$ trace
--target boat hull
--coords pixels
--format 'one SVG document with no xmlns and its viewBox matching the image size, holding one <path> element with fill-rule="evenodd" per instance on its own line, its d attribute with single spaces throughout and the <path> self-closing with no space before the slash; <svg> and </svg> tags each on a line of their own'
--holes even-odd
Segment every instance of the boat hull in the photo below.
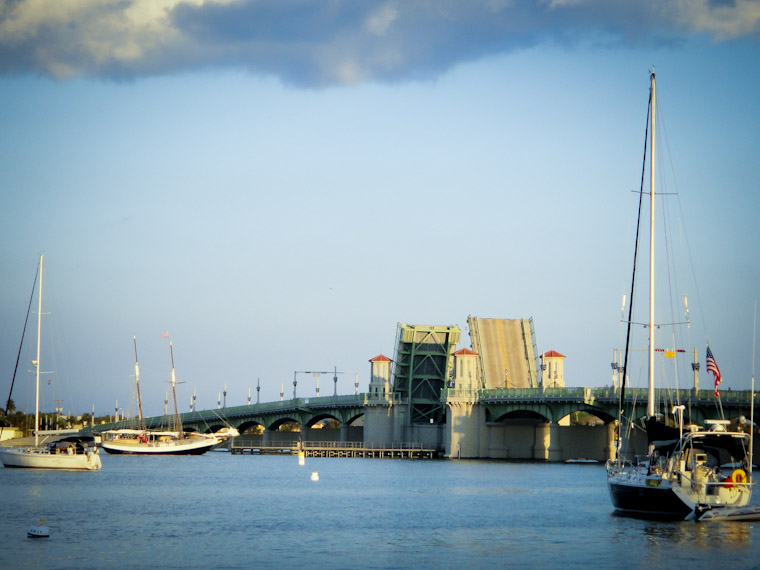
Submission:
<svg viewBox="0 0 760 570">
<path fill-rule="evenodd" d="M 51 453 L 47 448 L 10 448 L 0 449 L 0 460 L 6 468 L 56 469 L 67 470 L 99 470 L 102 466 L 101 460 L 97 451 L 91 451 L 84 453 Z"/>
<path fill-rule="evenodd" d="M 221 444 L 223 442 L 215 439 L 210 439 L 206 440 L 194 440 L 171 442 L 163 442 L 143 444 L 121 443 L 117 441 L 105 442 L 100 443 L 102 447 L 108 454 L 135 455 L 201 455 Z"/>
<path fill-rule="evenodd" d="M 683 502 L 669 486 L 653 486 L 645 483 L 616 481 L 608 480 L 608 487 L 612 502 L 616 512 L 626 515 L 679 520 L 684 518 L 692 512 L 691 508 Z"/>
</svg>

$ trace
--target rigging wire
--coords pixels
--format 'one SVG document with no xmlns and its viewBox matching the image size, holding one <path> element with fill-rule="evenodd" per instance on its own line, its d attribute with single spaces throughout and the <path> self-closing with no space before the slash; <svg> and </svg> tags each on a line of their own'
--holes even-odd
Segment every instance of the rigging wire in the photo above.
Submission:
<svg viewBox="0 0 760 570">
<path fill-rule="evenodd" d="M 21 339 L 14 368 L 9 394 L 4 411 L 4 416 L 7 416 L 11 402 L 11 398 L 16 377 L 22 349 L 29 318 L 31 311 L 32 304 L 39 274 L 39 264 L 38 264 L 34 280 L 31 294 L 22 332 Z M 0 433 L 2 433 L 3 426 L 0 424 Z"/>
<path fill-rule="evenodd" d="M 618 420 L 619 426 L 622 421 L 624 404 L 625 404 L 625 392 L 628 364 L 632 321 L 634 300 L 634 288 L 636 276 L 636 269 L 638 256 L 639 236 L 641 225 L 641 214 L 643 202 L 644 191 L 644 184 L 646 168 L 647 146 L 649 127 L 650 108 L 653 103 L 650 91 L 645 124 L 644 151 L 640 184 L 639 197 L 639 201 L 633 262 L 633 269 L 631 283 L 631 292 L 629 304 L 629 310 L 624 355 L 621 383 L 621 390 L 619 404 Z M 618 430 L 618 440 L 617 444 L 618 456 L 620 452 L 620 430 Z"/>
</svg>

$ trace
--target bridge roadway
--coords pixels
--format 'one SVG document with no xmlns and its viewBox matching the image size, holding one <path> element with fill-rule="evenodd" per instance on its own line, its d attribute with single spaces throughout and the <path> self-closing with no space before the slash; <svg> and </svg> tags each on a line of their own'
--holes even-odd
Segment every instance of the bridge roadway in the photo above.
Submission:
<svg viewBox="0 0 760 570">
<path fill-rule="evenodd" d="M 531 420 L 555 423 L 572 412 L 587 412 L 609 424 L 617 418 L 619 395 L 613 388 L 537 388 L 462 390 L 445 389 L 440 400 L 448 405 L 466 401 L 484 406 L 487 411 L 487 421 Z M 335 419 L 345 428 L 364 415 L 366 406 L 381 403 L 365 393 L 350 395 L 312 397 L 191 412 L 180 414 L 184 427 L 208 433 L 230 426 L 237 428 L 241 434 L 252 427 L 260 425 L 270 432 L 276 431 L 284 424 L 296 422 L 301 425 L 302 431 L 325 419 Z M 686 404 L 685 419 L 704 426 L 704 420 L 720 418 L 712 390 L 657 390 L 657 401 L 661 403 L 657 410 L 669 415 L 674 401 Z M 751 397 L 750 391 L 723 391 L 720 396 L 725 418 L 734 418 L 742 414 L 749 418 Z M 646 414 L 646 389 L 627 389 L 625 401 L 628 416 L 638 418 Z M 145 419 L 148 428 L 166 427 L 166 416 L 157 416 Z M 112 429 L 124 423 L 99 425 L 99 430 Z M 384 401 L 389 405 L 403 404 L 396 398 Z M 345 434 L 341 434 L 341 441 L 348 441 Z"/>
</svg>

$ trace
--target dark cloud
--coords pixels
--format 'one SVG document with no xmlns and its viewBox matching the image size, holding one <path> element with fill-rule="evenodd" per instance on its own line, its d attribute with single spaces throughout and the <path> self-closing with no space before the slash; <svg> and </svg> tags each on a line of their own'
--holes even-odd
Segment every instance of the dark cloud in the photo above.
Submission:
<svg viewBox="0 0 760 570">
<path fill-rule="evenodd" d="M 613 46 L 679 42 L 701 33 L 719 42 L 745 36 L 759 37 L 760 0 L 647 0 L 635 2 L 618 0 L 391 0 L 385 2 L 353 0 L 125 0 L 106 2 L 99 0 L 58 0 L 53 4 L 19 0 L 0 0 L 0 73 L 39 73 L 58 78 L 81 76 L 130 78 L 208 68 L 243 68 L 258 74 L 275 76 L 292 85 L 320 86 L 368 81 L 390 82 L 437 76 L 457 64 L 490 55 L 525 49 L 546 41 L 565 44 L 595 43 Z"/>
</svg>

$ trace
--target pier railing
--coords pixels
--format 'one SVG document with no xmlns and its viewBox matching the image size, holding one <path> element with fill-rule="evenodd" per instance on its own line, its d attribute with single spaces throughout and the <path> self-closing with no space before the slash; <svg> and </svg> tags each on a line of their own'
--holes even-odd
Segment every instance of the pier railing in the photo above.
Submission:
<svg viewBox="0 0 760 570">
<path fill-rule="evenodd" d="M 438 450 L 430 446 L 415 442 L 401 442 L 383 443 L 361 442 L 317 441 L 306 441 L 302 443 L 288 441 L 263 443 L 261 437 L 251 437 L 239 436 L 232 439 L 229 449 L 235 455 L 256 454 L 272 454 L 289 455 L 302 454 L 307 457 L 353 457 L 431 459 L 438 456 Z"/>
<path fill-rule="evenodd" d="M 301 443 L 295 441 L 269 442 L 265 444 L 261 441 L 261 436 L 237 436 L 231 439 L 230 448 L 244 448 L 259 447 L 283 449 L 292 449 L 296 450 L 300 447 L 305 448 L 335 448 L 358 449 L 371 449 L 406 450 L 427 449 L 424 444 L 416 442 L 384 442 L 380 443 L 372 442 L 351 442 L 329 441 L 305 441 Z"/>
</svg>

